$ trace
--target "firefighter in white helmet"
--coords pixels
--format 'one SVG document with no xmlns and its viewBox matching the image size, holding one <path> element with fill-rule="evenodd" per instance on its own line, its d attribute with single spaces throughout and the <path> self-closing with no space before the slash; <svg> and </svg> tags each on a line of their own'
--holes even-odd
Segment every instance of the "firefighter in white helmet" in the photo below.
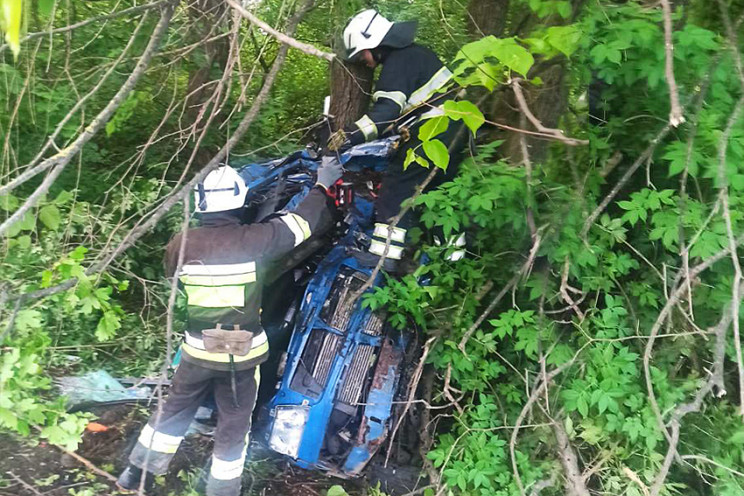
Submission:
<svg viewBox="0 0 744 496">
<path fill-rule="evenodd" d="M 361 62 L 372 68 L 383 65 L 372 98 L 373 104 L 369 111 L 352 125 L 333 134 L 327 144 L 328 153 L 334 154 L 354 145 L 375 139 L 385 132 L 401 132 L 410 138 L 399 149 L 386 170 L 376 204 L 377 221 L 369 250 L 369 263 L 376 263 L 376 257 L 382 255 L 388 233 L 388 222 L 400 212 L 401 203 L 413 195 L 417 186 L 423 182 L 430 171 L 413 162 L 404 170 L 404 163 L 408 150 L 417 148 L 416 153 L 423 154 L 417 135 L 419 126 L 427 119 L 444 114 L 440 107 L 445 100 L 453 98 L 452 74 L 432 50 L 414 43 L 417 22 L 391 22 L 373 9 L 367 9 L 353 17 L 344 30 L 343 37 L 347 58 L 353 62 Z M 451 121 L 447 130 L 438 137 L 450 150 L 450 159 L 446 174 L 441 172 L 429 185 L 430 189 L 455 176 L 467 135 L 462 130 L 461 122 Z M 395 260 L 402 258 L 408 228 L 416 221 L 410 211 L 400 221 L 392 233 L 390 246 L 386 258 L 386 267 L 396 270 Z"/>
<path fill-rule="evenodd" d="M 224 166 L 210 173 L 195 189 L 196 210 L 202 225 L 187 232 L 183 265 L 176 275 L 177 263 L 184 235 L 178 233 L 167 246 L 165 262 L 167 276 L 178 276 L 180 286 L 187 298 L 188 323 L 182 346 L 182 360 L 173 378 L 167 399 L 160 415 L 156 413 L 144 427 L 129 458 L 129 465 L 117 480 L 121 490 L 137 490 L 143 475 L 149 488 L 155 475 L 164 474 L 198 408 L 208 394 L 213 392 L 218 414 L 211 467 L 207 484 L 207 496 L 239 496 L 253 409 L 260 381 L 259 367 L 268 357 L 269 345 L 260 321 L 262 282 L 268 264 L 284 256 L 315 233 L 325 231 L 332 223 L 333 204 L 326 192 L 341 176 L 342 169 L 338 161 L 325 159 L 318 172 L 317 184 L 293 212 L 286 212 L 266 222 L 247 225 L 240 224 L 240 214 L 244 205 L 247 188 L 243 179 L 234 169 Z"/>
</svg>

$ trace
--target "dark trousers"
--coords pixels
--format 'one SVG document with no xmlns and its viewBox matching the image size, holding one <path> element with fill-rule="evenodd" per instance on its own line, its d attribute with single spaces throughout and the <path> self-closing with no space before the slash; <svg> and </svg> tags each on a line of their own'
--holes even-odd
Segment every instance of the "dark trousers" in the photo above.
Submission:
<svg viewBox="0 0 744 496">
<path fill-rule="evenodd" d="M 241 480 L 252 415 L 260 380 L 259 367 L 236 372 L 238 408 L 234 405 L 229 372 L 212 370 L 182 360 L 177 370 L 159 418 L 156 411 L 142 431 L 136 445 L 129 458 L 131 464 L 155 474 L 165 473 L 198 408 L 209 392 L 213 392 L 218 414 L 211 468 L 207 486 L 207 496 L 236 496 L 240 494 Z"/>
<path fill-rule="evenodd" d="M 413 161 L 405 171 L 403 166 L 408 150 L 413 148 L 418 155 L 425 157 L 420 139 L 413 137 L 403 144 L 391 161 L 383 177 L 379 196 L 376 202 L 377 222 L 387 223 L 400 212 L 402 203 L 414 195 L 417 186 L 421 184 L 430 173 L 432 169 L 426 169 Z M 439 170 L 434 178 L 424 190 L 427 191 L 435 188 L 441 184 L 451 180 L 456 176 L 463 154 L 463 150 L 468 138 L 467 130 L 460 121 L 451 121 L 447 130 L 436 138 L 443 142 L 450 152 L 450 160 L 446 172 Z M 398 228 L 407 229 L 416 224 L 416 217 L 410 209 L 398 224 Z M 418 125 L 411 130 L 412 136 L 418 136 Z"/>
</svg>

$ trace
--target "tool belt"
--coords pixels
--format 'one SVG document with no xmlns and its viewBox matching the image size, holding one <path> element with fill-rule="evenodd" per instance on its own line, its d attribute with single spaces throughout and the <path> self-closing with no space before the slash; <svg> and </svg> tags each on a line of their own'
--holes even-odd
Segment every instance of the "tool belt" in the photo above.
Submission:
<svg viewBox="0 0 744 496">
<path fill-rule="evenodd" d="M 202 337 L 205 350 L 210 353 L 225 353 L 238 356 L 245 356 L 249 354 L 252 348 L 252 342 L 254 335 L 252 332 L 241 330 L 238 325 L 234 325 L 232 329 L 222 329 L 222 324 L 217 324 L 215 329 L 207 329 L 202 331 Z"/>
</svg>

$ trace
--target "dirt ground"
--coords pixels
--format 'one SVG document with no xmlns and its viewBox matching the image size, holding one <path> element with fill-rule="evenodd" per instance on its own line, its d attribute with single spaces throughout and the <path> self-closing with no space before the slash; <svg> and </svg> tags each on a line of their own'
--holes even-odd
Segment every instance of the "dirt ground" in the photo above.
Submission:
<svg viewBox="0 0 744 496">
<path fill-rule="evenodd" d="M 22 439 L 3 434 L 0 437 L 0 496 L 97 496 L 122 494 L 107 480 L 92 473 L 73 458 L 56 448 L 45 443 L 33 445 Z M 320 472 L 306 471 L 295 467 L 254 440 L 251 445 L 243 481 L 243 496 L 285 495 L 300 496 L 324 496 L 331 486 L 340 485 L 352 496 L 363 496 L 377 492 L 369 488 L 378 487 L 389 494 L 404 494 L 424 484 L 417 478 L 418 470 L 413 467 L 389 468 L 372 467 L 368 477 L 352 480 L 342 480 L 325 476 Z M 116 476 L 126 466 L 126 457 L 134 444 L 140 429 L 149 416 L 147 407 L 129 404 L 89 410 L 98 416 L 96 422 L 109 428 L 102 432 L 86 432 L 77 453 L 89 460 L 98 467 Z M 200 477 L 211 453 L 212 439 L 207 436 L 196 434 L 186 438 L 176 455 L 167 474 L 157 480 L 151 496 L 190 496 L 200 494 Z"/>
</svg>

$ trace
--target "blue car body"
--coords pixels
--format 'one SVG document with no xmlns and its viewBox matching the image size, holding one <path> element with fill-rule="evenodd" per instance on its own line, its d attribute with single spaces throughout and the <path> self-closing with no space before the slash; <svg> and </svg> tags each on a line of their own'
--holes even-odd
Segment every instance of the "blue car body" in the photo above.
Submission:
<svg viewBox="0 0 744 496">
<path fill-rule="evenodd" d="M 388 327 L 383 316 L 361 307 L 361 298 L 354 299 L 355 293 L 371 276 L 372 268 L 360 265 L 354 255 L 359 239 L 372 229 L 373 204 L 364 198 L 356 197 L 346 216 L 348 228 L 318 265 L 308 283 L 295 316 L 284 369 L 275 394 L 269 405 L 271 419 L 268 435 L 269 446 L 292 459 L 295 464 L 305 469 L 320 469 L 341 477 L 357 476 L 381 445 L 389 432 L 404 353 L 407 345 L 407 336 Z M 294 187 L 292 196 L 284 199 L 284 208 L 290 209 L 302 199 L 312 185 L 313 174 L 321 160 L 306 150 L 282 159 L 243 166 L 240 171 L 248 186 L 247 205 L 257 205 L 256 221 L 274 213 L 274 206 L 266 207 L 267 191 Z M 384 170 L 395 145 L 394 138 L 357 146 L 340 157 L 347 170 Z M 384 278 L 379 274 L 370 286 L 382 284 Z"/>
</svg>

